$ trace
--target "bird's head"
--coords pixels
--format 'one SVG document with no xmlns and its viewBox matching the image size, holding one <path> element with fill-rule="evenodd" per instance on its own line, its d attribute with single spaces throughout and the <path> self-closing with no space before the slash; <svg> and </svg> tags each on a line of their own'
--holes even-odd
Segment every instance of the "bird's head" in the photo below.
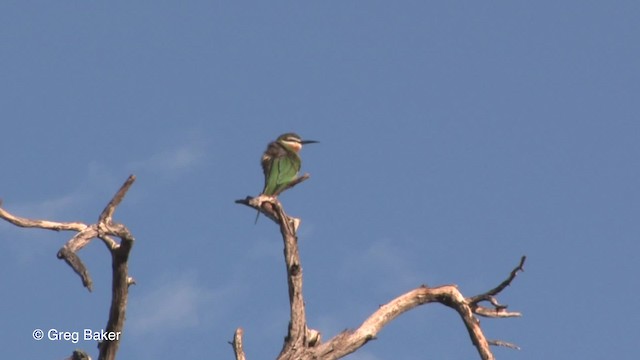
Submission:
<svg viewBox="0 0 640 360">
<path fill-rule="evenodd" d="M 300 136 L 294 133 L 286 133 L 279 136 L 276 141 L 288 149 L 295 152 L 299 152 L 303 145 L 306 144 L 318 143 L 318 141 L 310 140 L 302 140 Z"/>
</svg>

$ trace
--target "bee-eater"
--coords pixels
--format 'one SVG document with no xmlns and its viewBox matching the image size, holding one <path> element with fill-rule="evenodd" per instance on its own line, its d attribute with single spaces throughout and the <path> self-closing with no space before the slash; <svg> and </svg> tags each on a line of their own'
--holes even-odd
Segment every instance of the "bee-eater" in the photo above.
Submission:
<svg viewBox="0 0 640 360">
<path fill-rule="evenodd" d="M 269 144 L 261 159 L 261 164 L 263 169 L 265 180 L 264 188 L 262 192 L 263 195 L 276 196 L 284 190 L 290 182 L 296 179 L 301 167 L 301 159 L 298 154 L 304 144 L 318 143 L 317 141 L 309 140 L 302 140 L 300 136 L 294 133 L 285 133 Z"/>
<path fill-rule="evenodd" d="M 298 154 L 304 144 L 318 143 L 317 141 L 309 140 L 302 140 L 300 136 L 294 133 L 286 133 L 281 135 L 273 142 L 269 143 L 261 159 L 261 163 L 263 170 L 265 181 L 264 187 L 261 196 L 265 195 L 274 197 L 280 194 L 290 183 L 296 179 L 301 167 L 301 159 Z M 257 221 L 261 211 L 258 211 L 255 222 Z"/>
</svg>

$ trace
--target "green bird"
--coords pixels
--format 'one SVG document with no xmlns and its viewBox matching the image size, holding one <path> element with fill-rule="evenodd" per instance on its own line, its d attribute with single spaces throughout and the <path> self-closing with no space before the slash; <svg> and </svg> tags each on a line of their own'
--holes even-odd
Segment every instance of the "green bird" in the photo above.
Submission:
<svg viewBox="0 0 640 360">
<path fill-rule="evenodd" d="M 263 169 L 265 180 L 264 188 L 262 192 L 263 195 L 276 196 L 280 194 L 288 184 L 296 179 L 301 167 L 301 159 L 298 153 L 304 144 L 318 143 L 318 141 L 310 140 L 302 140 L 300 136 L 294 133 L 285 133 L 269 144 L 261 159 L 261 164 Z"/>
<path fill-rule="evenodd" d="M 265 182 L 261 196 L 265 195 L 274 197 L 279 195 L 291 182 L 297 179 L 301 166 L 301 159 L 298 153 L 304 144 L 316 143 L 319 141 L 309 140 L 302 140 L 300 136 L 294 133 L 286 133 L 281 135 L 274 141 L 269 143 L 261 159 Z M 257 222 L 260 212 L 258 211 L 255 222 Z"/>
</svg>

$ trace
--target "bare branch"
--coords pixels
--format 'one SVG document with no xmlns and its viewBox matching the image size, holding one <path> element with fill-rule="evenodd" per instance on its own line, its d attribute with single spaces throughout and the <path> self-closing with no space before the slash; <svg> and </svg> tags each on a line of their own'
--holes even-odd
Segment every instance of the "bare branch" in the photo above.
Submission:
<svg viewBox="0 0 640 360">
<path fill-rule="evenodd" d="M 97 225 L 93 224 L 93 225 L 88 226 L 83 230 L 79 232 L 70 239 L 64 246 L 68 250 L 75 253 L 79 251 L 83 248 L 90 243 L 90 241 L 98 235 Z"/>
<path fill-rule="evenodd" d="M 111 252 L 120 246 L 116 240 L 105 234 L 105 233 L 104 229 L 99 236 L 99 237 Z"/>
<path fill-rule="evenodd" d="M 301 176 L 295 179 L 286 185 L 279 193 L 280 194 L 285 191 L 292 188 L 297 185 L 309 179 L 310 177 L 311 176 L 307 173 L 306 173 Z"/>
<path fill-rule="evenodd" d="M 281 352 L 277 359 L 291 359 L 298 358 L 300 351 L 305 351 L 305 349 L 314 346 L 319 342 L 321 337 L 319 332 L 307 327 L 304 298 L 302 292 L 302 266 L 301 266 L 296 233 L 300 220 L 287 215 L 277 197 L 261 195 L 255 198 L 247 197 L 246 199 L 236 200 L 236 203 L 245 205 L 259 210 L 279 225 L 284 245 L 284 253 L 290 304 L 290 319 L 288 332 Z M 289 184 L 287 188 L 292 187 L 308 179 L 309 175 L 305 174 Z"/>
<path fill-rule="evenodd" d="M 278 224 L 280 220 L 277 213 L 275 211 L 273 206 L 276 198 L 272 196 L 261 195 L 254 197 L 248 196 L 244 199 L 235 200 L 235 203 L 242 204 L 255 209 L 259 211 L 277 224 Z"/>
<path fill-rule="evenodd" d="M 101 214 L 99 218 L 99 223 L 110 223 L 114 212 L 117 206 L 119 205 L 136 178 L 134 175 L 130 175 L 118 191 L 107 205 Z"/>
<path fill-rule="evenodd" d="M 479 320 L 473 315 L 473 311 L 471 307 L 465 299 L 462 300 L 456 299 L 457 301 L 449 303 L 445 302 L 442 303 L 455 309 L 461 317 L 463 321 L 471 339 L 479 354 L 481 359 L 486 360 L 493 360 L 495 359 L 489 347 L 489 344 L 482 331 Z"/>
<path fill-rule="evenodd" d="M 261 212 L 277 224 L 279 224 L 280 220 L 274 206 L 277 201 L 277 195 L 270 196 L 261 194 L 261 195 L 254 197 L 248 196 L 244 199 L 236 200 L 235 203 L 245 205 L 253 208 Z M 305 181 L 311 177 L 306 173 L 292 181 L 283 188 L 279 193 L 279 194 Z M 294 228 L 297 229 L 297 224 Z M 298 219 L 292 218 L 298 221 Z"/>
<path fill-rule="evenodd" d="M 91 357 L 85 352 L 81 350 L 76 350 L 71 354 L 73 355 L 65 360 L 91 360 Z"/>
<path fill-rule="evenodd" d="M 74 272 L 80 276 L 83 284 L 83 286 L 87 288 L 90 293 L 93 289 L 93 283 L 88 271 L 86 267 L 79 257 L 75 253 L 64 246 L 57 252 L 57 257 L 64 260 L 74 271 Z"/>
<path fill-rule="evenodd" d="M 513 280 L 514 280 L 518 273 L 524 271 L 523 267 L 526 260 L 526 256 L 522 256 L 520 261 L 518 265 L 512 270 L 508 278 L 501 283 L 496 287 L 482 294 L 477 295 L 469 298 L 468 301 L 472 304 L 476 304 L 482 301 L 491 301 L 492 297 L 498 294 L 503 291 L 506 287 L 510 285 Z M 508 306 L 497 306 L 495 303 L 496 309 L 501 307 L 505 308 Z"/>
<path fill-rule="evenodd" d="M 131 249 L 135 240 L 129 230 L 122 224 L 112 222 L 112 216 L 116 208 L 120 203 L 135 180 L 135 176 L 131 175 L 125 182 L 114 196 L 100 216 L 98 226 L 98 235 L 105 243 L 110 250 L 112 257 L 112 298 L 108 322 L 105 331 L 114 334 L 121 334 L 124 327 L 128 297 L 129 286 L 135 282 L 128 274 L 128 260 Z M 115 340 L 106 340 L 99 343 L 99 360 L 114 360 L 119 347 L 120 339 L 118 336 Z M 108 236 L 115 236 L 121 239 L 119 246 Z"/>
<path fill-rule="evenodd" d="M 489 340 L 489 344 L 493 346 L 498 346 L 505 347 L 516 350 L 520 350 L 522 349 L 518 346 L 514 344 L 507 342 L 499 340 Z"/>
<path fill-rule="evenodd" d="M 284 243 L 284 254 L 287 273 L 290 305 L 290 319 L 288 335 L 285 339 L 285 343 L 278 359 L 283 359 L 295 349 L 305 348 L 308 344 L 307 339 L 307 328 L 305 306 L 302 290 L 302 268 L 299 255 L 296 230 L 297 226 L 295 221 L 285 214 L 284 210 L 280 202 L 276 200 L 274 206 L 279 219 L 280 230 Z"/>
<path fill-rule="evenodd" d="M 90 291 L 92 290 L 92 281 L 86 267 L 76 253 L 83 248 L 93 239 L 98 237 L 106 244 L 112 258 L 112 298 L 108 321 L 105 331 L 113 335 L 114 339 L 109 339 L 99 343 L 99 360 L 114 360 L 119 346 L 120 338 L 124 325 L 129 286 L 136 282 L 128 274 L 128 258 L 135 239 L 123 224 L 113 223 L 112 218 L 114 212 L 135 180 L 135 176 L 131 175 L 116 193 L 100 215 L 97 224 L 88 225 L 78 222 L 71 222 L 63 223 L 44 220 L 35 220 L 18 217 L 11 214 L 0 207 L 0 217 L 17 226 L 55 230 L 69 230 L 78 232 L 58 251 L 57 257 L 64 260 L 81 278 L 84 286 Z M 75 359 L 85 353 L 77 351 L 73 355 Z M 120 243 L 113 239 L 112 236 L 120 238 Z"/>
<path fill-rule="evenodd" d="M 242 340 L 243 336 L 243 328 L 239 328 L 235 330 L 233 341 L 229 343 L 231 344 L 234 350 L 236 360 L 246 360 L 245 353 L 244 353 Z"/>
<path fill-rule="evenodd" d="M 87 226 L 86 224 L 79 222 L 56 222 L 45 220 L 28 219 L 13 215 L 2 208 L 2 203 L 0 200 L 0 218 L 1 218 L 17 226 L 25 228 L 37 228 L 58 231 L 83 231 Z"/>
<path fill-rule="evenodd" d="M 504 346 L 517 349 L 517 346 L 500 340 L 487 340 L 476 316 L 500 318 L 521 316 L 519 312 L 506 312 L 507 306 L 499 303 L 496 296 L 512 282 L 523 267 L 526 258 L 523 256 L 519 264 L 504 281 L 494 288 L 482 294 L 473 297 L 465 298 L 455 285 L 448 285 L 430 288 L 423 285 L 396 298 L 381 307 L 370 316 L 355 330 L 346 330 L 322 344 L 320 333 L 307 327 L 304 300 L 302 293 L 302 268 L 298 251 L 297 230 L 299 219 L 288 217 L 277 197 L 261 195 L 254 198 L 249 197 L 235 202 L 260 210 L 279 225 L 284 244 L 284 251 L 287 274 L 291 315 L 288 334 L 278 360 L 314 360 L 318 359 L 329 360 L 338 359 L 356 351 L 370 340 L 375 339 L 382 328 L 405 312 L 423 304 L 435 302 L 440 303 L 455 310 L 460 316 L 481 359 L 486 360 L 495 360 L 489 345 Z M 477 304 L 487 300 L 494 308 L 488 308 Z M 235 337 L 233 345 L 237 343 Z"/>
<path fill-rule="evenodd" d="M 81 278 L 83 285 L 90 291 L 92 291 L 92 281 L 86 267 L 75 253 L 88 244 L 97 234 L 95 226 L 90 226 L 80 222 L 57 222 L 46 220 L 31 219 L 15 216 L 4 209 L 0 206 L 0 218 L 1 218 L 17 226 L 25 228 L 37 228 L 56 231 L 77 231 L 78 233 L 62 248 L 58 252 L 57 257 L 64 260 Z"/>
<path fill-rule="evenodd" d="M 520 317 L 523 315 L 519 312 L 510 312 L 503 308 L 502 309 L 490 308 L 485 307 L 476 305 L 473 312 L 477 315 L 488 318 L 505 318 Z"/>
<path fill-rule="evenodd" d="M 454 285 L 447 285 L 434 288 L 422 286 L 400 296 L 382 306 L 367 319 L 363 323 L 356 331 L 346 331 L 336 336 L 318 347 L 317 354 L 324 359 L 338 359 L 356 351 L 370 340 L 375 339 L 381 329 L 403 313 L 423 304 L 434 302 L 441 303 L 454 309 L 460 314 L 468 330 L 474 344 L 478 350 L 482 359 L 494 359 L 489 349 L 489 345 L 480 328 L 479 323 L 474 316 L 464 297 Z"/>
</svg>

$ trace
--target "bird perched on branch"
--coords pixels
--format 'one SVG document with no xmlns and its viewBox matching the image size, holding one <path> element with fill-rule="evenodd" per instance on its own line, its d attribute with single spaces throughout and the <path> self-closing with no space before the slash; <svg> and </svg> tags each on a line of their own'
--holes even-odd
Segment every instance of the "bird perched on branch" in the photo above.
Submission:
<svg viewBox="0 0 640 360">
<path fill-rule="evenodd" d="M 301 167 L 301 159 L 299 153 L 303 145 L 319 142 L 312 140 L 302 140 L 300 136 L 294 133 L 285 133 L 269 144 L 261 159 L 261 163 L 263 170 L 265 179 L 265 183 L 262 195 L 276 196 L 280 194 L 290 183 L 296 179 Z"/>
<path fill-rule="evenodd" d="M 267 196 L 276 197 L 298 178 L 298 173 L 301 167 L 301 160 L 299 153 L 304 144 L 318 143 L 318 141 L 310 140 L 302 140 L 300 136 L 294 133 L 286 133 L 281 135 L 274 141 L 269 143 L 261 159 L 261 163 L 263 170 L 265 181 L 263 190 L 261 196 Z"/>
</svg>

